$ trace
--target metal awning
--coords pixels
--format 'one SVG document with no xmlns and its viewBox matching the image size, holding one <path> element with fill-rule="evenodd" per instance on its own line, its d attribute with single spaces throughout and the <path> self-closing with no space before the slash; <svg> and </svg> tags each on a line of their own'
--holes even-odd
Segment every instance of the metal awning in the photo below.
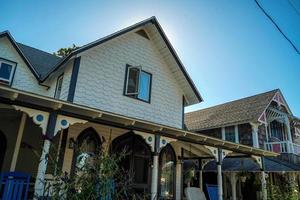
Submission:
<svg viewBox="0 0 300 200">
<path fill-rule="evenodd" d="M 261 171 L 259 166 L 253 159 L 248 157 L 240 158 L 229 157 L 224 159 L 222 165 L 222 171 L 225 172 L 259 172 Z M 289 163 L 278 158 L 270 157 L 265 157 L 264 162 L 264 171 L 267 172 L 293 172 L 300 171 L 300 166 L 295 164 Z M 209 163 L 205 165 L 203 171 L 208 172 L 216 172 L 217 170 L 217 166 L 215 161 L 210 161 Z"/>
<path fill-rule="evenodd" d="M 262 156 L 278 156 L 278 153 L 273 152 L 227 141 L 201 134 L 181 129 L 150 122 L 121 115 L 81 105 L 36 94 L 4 86 L 0 86 L 0 102 L 5 104 L 22 106 L 40 110 L 50 112 L 55 111 L 59 114 L 86 120 L 97 123 L 133 130 L 137 130 L 149 133 L 162 135 L 168 137 L 174 138 L 179 140 L 196 144 L 201 144 L 209 146 L 216 147 L 241 153 Z"/>
</svg>

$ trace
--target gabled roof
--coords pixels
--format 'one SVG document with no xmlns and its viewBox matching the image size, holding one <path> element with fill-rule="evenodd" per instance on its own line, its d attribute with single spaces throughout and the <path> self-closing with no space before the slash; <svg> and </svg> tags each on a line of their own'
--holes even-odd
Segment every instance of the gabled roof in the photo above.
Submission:
<svg viewBox="0 0 300 200">
<path fill-rule="evenodd" d="M 0 38 L 5 37 L 7 37 L 15 49 L 19 54 L 23 60 L 29 68 L 30 70 L 38 81 L 39 81 L 39 75 L 33 66 L 28 59 L 21 50 L 16 42 L 9 32 L 10 31 L 2 31 L 4 32 L 0 32 Z"/>
<path fill-rule="evenodd" d="M 9 32 L 10 31 L 5 31 L 0 33 L 0 37 L 7 37 L 26 64 L 37 79 L 38 81 L 42 80 L 40 79 L 45 76 L 62 58 L 56 56 L 49 53 L 29 46 L 16 42 L 12 36 Z"/>
<path fill-rule="evenodd" d="M 189 105 L 203 101 L 203 100 L 200 94 L 192 80 L 188 74 L 185 68 L 179 58 L 177 54 L 169 41 L 157 20 L 154 16 L 150 18 L 145 20 L 128 27 L 112 34 L 85 45 L 75 50 L 69 55 L 64 58 L 54 66 L 53 66 L 52 70 L 47 73 L 43 78 L 42 76 L 42 82 L 46 80 L 50 75 L 62 66 L 69 60 L 76 55 L 92 48 L 96 46 L 104 43 L 113 39 L 117 37 L 144 26 L 147 24 L 154 24 L 159 33 L 165 43 L 166 47 L 168 48 L 180 70 L 184 76 L 186 81 L 192 91 L 193 95 L 189 95 L 189 101 L 190 99 Z"/>
<path fill-rule="evenodd" d="M 237 100 L 204 109 L 188 113 L 185 114 L 185 124 L 188 130 L 198 131 L 208 129 L 216 128 L 224 126 L 249 122 L 256 122 L 265 110 L 269 105 L 276 93 L 281 91 L 277 89 L 252 96 Z"/>
<path fill-rule="evenodd" d="M 17 44 L 23 53 L 30 62 L 35 69 L 39 75 L 39 77 L 43 77 L 51 71 L 54 65 L 55 66 L 62 58 L 59 57 L 49 53 L 32 47 L 19 43 L 17 43 Z"/>
</svg>

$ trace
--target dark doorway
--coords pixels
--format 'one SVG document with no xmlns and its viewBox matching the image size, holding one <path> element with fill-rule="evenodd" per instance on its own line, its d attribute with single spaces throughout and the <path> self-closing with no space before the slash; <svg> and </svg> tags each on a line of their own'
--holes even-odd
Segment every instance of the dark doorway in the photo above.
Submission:
<svg viewBox="0 0 300 200">
<path fill-rule="evenodd" d="M 96 131 L 92 128 L 88 128 L 81 132 L 77 138 L 75 143 L 75 147 L 73 156 L 72 167 L 72 174 L 73 174 L 80 170 L 84 165 L 86 161 L 89 157 L 93 156 L 100 151 L 102 141 Z"/>
<path fill-rule="evenodd" d="M 134 193 L 142 195 L 150 193 L 151 169 L 151 162 L 152 164 L 151 155 L 151 150 L 149 146 L 145 143 L 144 139 L 134 133 L 130 132 L 115 139 L 112 144 L 112 148 L 113 152 L 121 152 L 126 150 L 126 155 L 121 162 L 122 169 L 128 173 L 132 181 L 131 183 L 131 187 Z"/>
<path fill-rule="evenodd" d="M 168 144 L 168 145 L 163 148 L 160 153 L 159 160 L 159 177 L 158 179 L 160 183 L 158 193 L 159 191 L 159 199 L 164 200 L 174 200 L 175 198 L 175 194 L 176 188 L 175 190 L 176 180 L 175 176 L 176 174 L 176 155 L 171 145 Z"/>
<path fill-rule="evenodd" d="M 1 130 L 0 132 L 0 171 L 2 171 L 2 168 L 4 161 L 6 150 L 7 145 L 7 141 L 5 136 Z"/>
</svg>

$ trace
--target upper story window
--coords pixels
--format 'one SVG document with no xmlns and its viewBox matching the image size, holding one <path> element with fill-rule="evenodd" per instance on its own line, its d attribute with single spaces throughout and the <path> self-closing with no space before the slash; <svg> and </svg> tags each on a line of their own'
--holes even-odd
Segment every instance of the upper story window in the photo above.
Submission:
<svg viewBox="0 0 300 200">
<path fill-rule="evenodd" d="M 61 94 L 62 88 L 63 78 L 63 74 L 61 75 L 57 78 L 56 88 L 54 97 L 55 99 L 59 99 Z"/>
<path fill-rule="evenodd" d="M 16 66 L 16 63 L 14 62 L 2 59 L 0 59 L 0 83 L 5 83 L 3 84 L 11 85 L 13 78 Z"/>
<path fill-rule="evenodd" d="M 225 140 L 229 141 L 234 142 L 236 141 L 235 136 L 235 131 L 234 126 L 229 126 L 231 127 L 226 127 L 225 130 Z"/>
<path fill-rule="evenodd" d="M 141 67 L 139 65 L 138 67 L 132 66 L 127 66 L 126 79 L 125 91 L 125 95 L 133 98 L 141 100 L 146 102 L 150 102 L 151 88 L 152 75 L 150 73 L 143 71 Z"/>
<path fill-rule="evenodd" d="M 239 143 L 238 132 L 238 127 L 236 126 L 230 126 L 228 127 L 222 128 L 222 139 L 226 140 L 227 141 L 236 142 L 234 143 Z"/>
</svg>

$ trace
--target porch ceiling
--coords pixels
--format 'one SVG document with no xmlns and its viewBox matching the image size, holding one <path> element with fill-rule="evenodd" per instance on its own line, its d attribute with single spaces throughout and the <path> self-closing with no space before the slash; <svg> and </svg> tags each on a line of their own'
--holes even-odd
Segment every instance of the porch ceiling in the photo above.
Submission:
<svg viewBox="0 0 300 200">
<path fill-rule="evenodd" d="M 55 111 L 59 114 L 77 118 L 87 120 L 92 122 L 104 124 L 126 129 L 143 131 L 149 133 L 155 134 L 154 133 L 173 138 L 178 140 L 196 144 L 200 144 L 234 151 L 235 152 L 260 156 L 277 156 L 280 154 L 240 144 L 230 142 L 200 134 L 176 128 L 171 127 L 142 120 L 128 117 L 113 113 L 97 109 L 68 102 L 23 91 L 4 86 L 0 86 L 0 102 L 6 104 L 23 106 L 49 112 Z"/>
</svg>

